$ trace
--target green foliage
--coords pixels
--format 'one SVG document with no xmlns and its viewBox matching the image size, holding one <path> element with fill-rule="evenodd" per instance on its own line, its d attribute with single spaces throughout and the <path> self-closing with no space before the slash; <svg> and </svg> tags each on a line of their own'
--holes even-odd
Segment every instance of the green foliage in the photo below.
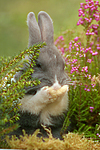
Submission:
<svg viewBox="0 0 100 150">
<path fill-rule="evenodd" d="M 27 49 L 11 59 L 12 58 L 5 58 L 1 57 L 0 60 L 0 137 L 10 132 L 18 127 L 18 124 L 13 124 L 19 119 L 19 115 L 18 111 L 20 107 L 20 99 L 24 96 L 25 92 L 25 91 L 24 87 L 31 86 L 35 86 L 41 82 L 37 79 L 30 80 L 31 76 L 31 75 L 34 71 L 33 68 L 35 64 L 35 60 L 38 58 L 39 54 L 39 49 L 45 45 L 44 43 L 42 44 L 34 45 L 34 46 Z M 19 73 L 19 71 L 24 67 L 26 68 L 22 75 L 20 76 L 15 80 L 14 75 L 16 78 L 16 72 Z M 9 123 L 10 125 L 10 126 L 8 125 Z M 28 59 L 29 58 L 31 59 Z"/>
<path fill-rule="evenodd" d="M 76 125 L 75 127 L 74 125 L 74 132 L 79 132 L 79 134 L 84 133 L 85 137 L 90 138 L 97 140 L 97 138 L 100 142 L 100 5 L 98 1 L 88 0 L 87 0 L 83 3 L 80 3 L 79 15 L 79 19 L 77 25 L 82 25 L 83 27 L 83 32 L 79 33 L 78 32 L 76 37 L 75 35 L 75 31 L 69 31 L 63 32 L 63 34 L 56 39 L 55 43 L 57 47 L 58 47 L 62 54 L 65 60 L 66 65 L 65 69 L 73 82 L 73 84 L 70 88 L 69 95 L 70 104 L 69 107 L 69 111 L 64 123 L 62 131 L 65 131 L 68 126 L 70 123 L 70 117 L 72 120 Z M 70 37 L 68 42 L 68 37 Z"/>
<path fill-rule="evenodd" d="M 70 30 L 66 31 L 60 36 L 58 38 L 55 42 L 55 44 L 61 52 L 65 60 L 66 64 L 65 71 L 66 69 L 68 73 L 74 84 L 70 86 L 69 97 L 70 102 L 69 106 L 69 110 L 64 122 L 62 130 L 64 132 L 70 123 L 71 118 L 74 124 L 75 124 L 74 129 L 74 133 L 78 132 L 80 134 L 84 133 L 85 137 L 100 141 L 100 64 L 100 6 L 99 1 L 86 0 L 85 2 L 80 4 L 79 15 L 79 19 L 77 25 L 82 25 L 83 32 L 79 33 Z M 27 86 L 31 86 L 36 85 L 40 83 L 37 78 L 30 81 L 30 75 L 34 72 L 33 67 L 37 58 L 39 54 L 39 50 L 42 45 L 37 45 L 26 50 L 13 58 L 13 59 L 9 58 L 5 58 L 1 57 L 0 60 L 0 137 L 15 129 L 18 127 L 18 124 L 12 124 L 20 118 L 18 112 L 20 105 L 20 99 L 24 96 L 25 92 L 24 87 Z M 15 81 L 14 78 L 15 73 L 19 71 L 24 66 L 26 62 L 27 66 L 25 72 L 23 72 L 22 76 Z M 31 63 L 29 60 L 25 59 L 25 55 L 29 55 L 31 58 Z M 4 125 L 9 122 L 10 123 L 10 127 Z M 73 141 L 70 142 L 73 143 Z"/>
</svg>

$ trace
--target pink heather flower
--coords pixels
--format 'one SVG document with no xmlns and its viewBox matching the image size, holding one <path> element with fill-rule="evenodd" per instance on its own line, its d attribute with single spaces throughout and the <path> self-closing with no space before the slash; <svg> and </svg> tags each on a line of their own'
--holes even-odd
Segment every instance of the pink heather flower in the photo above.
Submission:
<svg viewBox="0 0 100 150">
<path fill-rule="evenodd" d="M 94 107 L 90 107 L 90 112 L 93 112 Z"/>
<path fill-rule="evenodd" d="M 84 4 L 85 3 L 80 3 L 80 7 L 82 8 Z"/>
<path fill-rule="evenodd" d="M 98 46 L 97 49 L 100 50 L 100 46 Z"/>
<path fill-rule="evenodd" d="M 87 62 L 91 63 L 93 61 L 90 59 L 88 59 Z"/>
<path fill-rule="evenodd" d="M 72 46 L 72 42 L 71 42 L 68 44 Z"/>
<path fill-rule="evenodd" d="M 87 75 L 85 74 L 86 79 L 87 77 Z"/>
<path fill-rule="evenodd" d="M 74 40 L 76 43 L 78 41 L 79 37 L 75 37 Z"/>
<path fill-rule="evenodd" d="M 100 18 L 99 13 L 94 13 L 93 16 L 97 22 L 100 20 Z"/>
<path fill-rule="evenodd" d="M 88 88 L 88 85 L 85 85 L 86 88 Z"/>
<path fill-rule="evenodd" d="M 76 52 L 76 56 L 80 53 Z"/>
<path fill-rule="evenodd" d="M 69 45 L 69 50 L 71 53 L 72 46 L 72 42 L 70 42 Z"/>
<path fill-rule="evenodd" d="M 97 132 L 97 136 L 100 138 L 99 132 L 98 134 Z"/>
<path fill-rule="evenodd" d="M 79 48 L 76 48 L 76 51 L 79 51 Z"/>
<path fill-rule="evenodd" d="M 79 55 L 80 59 L 81 57 L 85 57 L 87 55 L 83 54 L 84 55 L 80 54 Z"/>
<path fill-rule="evenodd" d="M 84 48 L 80 47 L 80 52 L 84 52 Z"/>
<path fill-rule="evenodd" d="M 82 71 L 88 72 L 88 66 L 84 66 L 86 67 L 83 67 L 81 71 L 84 72 Z"/>
<path fill-rule="evenodd" d="M 96 30 L 93 32 L 97 35 L 98 35 L 98 31 Z"/>
<path fill-rule="evenodd" d="M 65 48 L 65 51 L 68 51 L 68 48 Z"/>
<path fill-rule="evenodd" d="M 97 132 L 97 136 L 100 138 L 99 132 L 98 134 Z"/>
<path fill-rule="evenodd" d="M 88 93 L 90 90 L 91 89 L 87 89 Z"/>
<path fill-rule="evenodd" d="M 90 33 L 87 34 L 89 35 L 94 35 L 94 32 L 90 32 Z"/>
<path fill-rule="evenodd" d="M 64 53 L 64 48 L 62 46 L 60 49 L 62 53 L 63 55 Z"/>
<path fill-rule="evenodd" d="M 98 5 L 99 5 L 99 1 L 95 1 L 95 4 Z"/>
<path fill-rule="evenodd" d="M 87 3 L 85 6 L 84 4 L 84 9 L 88 9 L 89 7 L 89 5 Z"/>
<path fill-rule="evenodd" d="M 74 72 L 78 72 L 78 67 L 72 67 L 70 74 L 71 73 L 72 74 Z"/>
<path fill-rule="evenodd" d="M 62 35 L 57 38 L 63 41 L 64 41 L 64 39 Z"/>
<path fill-rule="evenodd" d="M 82 18 L 79 18 L 78 23 L 77 21 L 77 25 L 83 24 L 84 23 Z"/>
<path fill-rule="evenodd" d="M 88 22 L 89 22 L 89 19 L 87 18 L 84 19 Z"/>
<path fill-rule="evenodd" d="M 86 33 L 86 35 L 89 35 L 89 28 Z"/>
<path fill-rule="evenodd" d="M 88 51 L 91 51 L 91 47 L 87 48 L 90 50 Z"/>
<path fill-rule="evenodd" d="M 90 89 L 86 88 L 83 89 L 88 92 L 90 91 Z"/>
<path fill-rule="evenodd" d="M 100 44 L 96 44 L 97 48 L 98 46 L 99 48 Z"/>
<path fill-rule="evenodd" d="M 94 88 L 96 85 L 97 84 L 92 84 L 90 85 Z"/>
<path fill-rule="evenodd" d="M 90 45 L 91 46 L 95 43 L 93 42 L 91 42 Z"/>
<path fill-rule="evenodd" d="M 89 20 L 89 24 L 92 20 L 92 19 L 91 17 Z"/>
<path fill-rule="evenodd" d="M 91 23 L 92 19 L 93 18 L 88 19 L 90 18 L 85 18 L 86 21 L 90 23 Z"/>
<path fill-rule="evenodd" d="M 87 91 L 87 88 L 84 88 L 85 91 Z"/>
<path fill-rule="evenodd" d="M 86 54 L 89 50 L 89 48 L 86 48 L 85 52 Z"/>
<path fill-rule="evenodd" d="M 85 72 L 88 72 L 88 66 L 85 66 L 84 68 Z"/>
<path fill-rule="evenodd" d="M 84 17 L 85 15 L 83 12 L 82 16 Z"/>
<path fill-rule="evenodd" d="M 99 25 L 97 24 L 93 24 L 90 26 L 94 29 L 97 29 Z"/>
<path fill-rule="evenodd" d="M 92 56 L 98 55 L 98 52 L 96 52 L 98 51 L 94 52 L 93 51 Z"/>
<path fill-rule="evenodd" d="M 59 39 L 57 39 L 54 44 L 55 44 L 56 46 L 59 41 Z"/>
<path fill-rule="evenodd" d="M 81 46 L 81 42 L 76 43 L 80 46 Z"/>
<path fill-rule="evenodd" d="M 93 52 L 91 49 L 90 51 L 91 55 Z"/>
<path fill-rule="evenodd" d="M 77 61 L 77 59 L 73 59 L 72 63 L 78 62 Z"/>
<path fill-rule="evenodd" d="M 76 43 L 73 44 L 75 45 L 73 46 L 78 47 L 78 44 Z"/>
<path fill-rule="evenodd" d="M 97 37 L 97 42 L 99 42 L 100 41 L 100 37 Z"/>
<path fill-rule="evenodd" d="M 80 16 L 83 16 L 84 18 L 85 14 L 84 14 L 84 10 L 81 8 L 78 11 L 79 11 L 79 15 L 78 16 L 80 17 Z M 82 6 L 81 6 L 82 7 Z"/>
<path fill-rule="evenodd" d="M 91 75 L 88 75 L 88 79 L 91 79 Z"/>
</svg>

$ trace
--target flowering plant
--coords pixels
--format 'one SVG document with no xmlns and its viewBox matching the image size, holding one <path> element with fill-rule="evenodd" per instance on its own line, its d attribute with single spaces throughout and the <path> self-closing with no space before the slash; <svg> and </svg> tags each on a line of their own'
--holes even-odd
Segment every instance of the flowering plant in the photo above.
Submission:
<svg viewBox="0 0 100 150">
<path fill-rule="evenodd" d="M 39 49 L 45 45 L 44 43 L 42 44 L 34 45 L 34 46 L 29 48 L 22 52 L 18 55 L 11 59 L 12 58 L 8 58 L 0 57 L 0 139 L 2 139 L 0 142 L 0 147 L 5 148 L 3 147 L 7 146 L 4 140 L 3 139 L 4 135 L 5 135 L 17 128 L 18 128 L 19 125 L 15 122 L 19 119 L 19 113 L 18 113 L 20 105 L 20 99 L 24 96 L 25 92 L 25 91 L 24 87 L 36 85 L 40 84 L 40 81 L 37 79 L 32 80 L 31 77 L 32 72 L 33 74 L 33 66 L 34 66 L 36 61 L 34 61 L 38 58 L 40 50 Z M 18 73 L 20 70 L 25 64 L 28 66 L 23 73 L 16 81 L 14 77 L 17 71 Z M 25 59 L 27 55 L 30 59 L 31 60 Z M 22 60 L 23 58 L 23 62 Z"/>
<path fill-rule="evenodd" d="M 98 1 L 88 0 L 84 1 L 86 2 L 80 4 L 79 15 L 79 19 L 77 23 L 77 26 L 82 25 L 83 29 L 84 29 L 82 33 L 75 37 L 67 43 L 65 38 L 69 35 L 67 34 L 72 34 L 72 36 L 74 36 L 72 31 L 68 31 L 63 33 L 63 35 L 59 36 L 55 42 L 55 44 L 61 52 L 65 60 L 66 65 L 65 69 L 68 73 L 71 79 L 71 80 L 75 81 L 73 85 L 70 89 L 69 98 L 70 96 L 70 101 L 69 116 L 74 116 L 76 125 L 75 129 L 79 132 L 84 132 L 87 138 L 88 137 L 98 138 L 100 135 L 100 9 L 100 5 Z M 65 119 L 64 127 L 68 126 L 68 119 L 69 117 L 67 115 L 67 119 Z"/>
</svg>

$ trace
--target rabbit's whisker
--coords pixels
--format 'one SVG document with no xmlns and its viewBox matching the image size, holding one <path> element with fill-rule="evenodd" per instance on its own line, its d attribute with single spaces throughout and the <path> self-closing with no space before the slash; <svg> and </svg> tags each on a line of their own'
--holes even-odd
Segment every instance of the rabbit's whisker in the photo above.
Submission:
<svg viewBox="0 0 100 150">
<path fill-rule="evenodd" d="M 75 81 L 67 81 L 67 85 L 74 85 L 78 82 Z"/>
</svg>

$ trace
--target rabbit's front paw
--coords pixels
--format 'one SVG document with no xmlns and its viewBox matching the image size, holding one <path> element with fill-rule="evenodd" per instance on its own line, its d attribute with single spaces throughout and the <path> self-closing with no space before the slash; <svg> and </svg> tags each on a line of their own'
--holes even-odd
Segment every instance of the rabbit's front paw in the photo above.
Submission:
<svg viewBox="0 0 100 150">
<path fill-rule="evenodd" d="M 63 99 L 61 98 L 66 94 L 64 93 L 68 92 L 68 85 L 65 85 L 56 90 L 52 87 L 50 87 L 46 86 L 41 89 L 41 92 L 43 93 L 41 93 L 43 97 L 43 102 L 47 103 L 45 102 L 49 103 L 54 102 L 59 99 Z"/>
<path fill-rule="evenodd" d="M 54 98 L 53 100 L 51 93 L 50 94 L 49 88 L 50 87 L 46 86 L 41 89 L 41 94 L 43 99 L 42 102 L 44 103 L 48 103 L 56 101 L 55 100 Z"/>
</svg>

